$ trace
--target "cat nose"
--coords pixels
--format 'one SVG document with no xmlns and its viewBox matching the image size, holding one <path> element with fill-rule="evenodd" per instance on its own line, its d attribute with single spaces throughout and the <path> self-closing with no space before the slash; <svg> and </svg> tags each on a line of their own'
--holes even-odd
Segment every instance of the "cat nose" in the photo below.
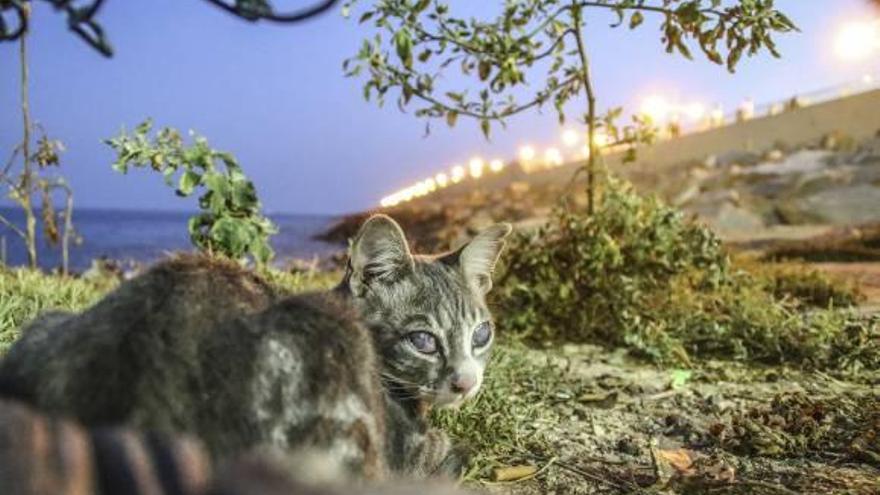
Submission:
<svg viewBox="0 0 880 495">
<path fill-rule="evenodd" d="M 451 388 L 453 392 L 458 393 L 465 394 L 471 390 L 476 384 L 476 376 L 470 373 L 460 373 L 456 372 L 452 377 L 451 384 Z"/>
</svg>

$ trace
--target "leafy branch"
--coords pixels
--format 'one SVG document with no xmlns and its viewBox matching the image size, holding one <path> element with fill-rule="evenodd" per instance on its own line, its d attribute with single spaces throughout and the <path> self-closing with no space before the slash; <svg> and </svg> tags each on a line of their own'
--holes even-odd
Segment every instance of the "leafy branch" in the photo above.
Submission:
<svg viewBox="0 0 880 495">
<path fill-rule="evenodd" d="M 197 200 L 202 212 L 188 219 L 188 227 L 191 241 L 198 249 L 211 254 L 219 254 L 238 260 L 251 256 L 259 263 L 267 263 L 274 254 L 269 244 L 269 237 L 277 232 L 275 225 L 261 213 L 261 206 L 253 183 L 245 176 L 241 167 L 231 154 L 213 149 L 204 137 L 193 134 L 193 143 L 187 147 L 179 131 L 172 128 L 162 128 L 152 136 L 152 120 L 147 120 L 135 128 L 131 135 L 123 131 L 119 136 L 105 141 L 118 154 L 113 169 L 126 175 L 130 167 L 149 168 L 162 174 L 166 183 L 175 189 L 177 196 L 187 197 L 199 190 L 204 191 Z"/>
<path fill-rule="evenodd" d="M 398 89 L 397 102 L 402 109 L 415 104 L 417 117 L 444 118 L 453 124 L 460 114 L 486 121 L 499 121 L 552 100 L 562 122 L 565 118 L 564 104 L 587 90 L 581 74 L 584 63 L 582 46 L 588 8 L 610 10 L 617 18 L 612 28 L 626 23 L 633 29 L 643 25 L 647 13 L 661 17 L 661 40 L 667 52 L 693 58 L 693 45 L 698 46 L 707 59 L 734 71 L 743 55 L 754 55 L 765 49 L 775 56 L 780 56 L 771 35 L 797 29 L 785 15 L 774 9 L 772 0 L 742 0 L 737 5 L 722 7 L 719 0 L 619 0 L 596 1 L 534 0 L 507 0 L 500 16 L 489 21 L 453 17 L 447 4 L 440 0 L 382 0 L 371 4 L 359 15 L 359 23 L 372 23 L 377 32 L 363 43 L 357 54 L 344 62 L 344 70 L 348 76 L 366 75 L 363 96 L 384 102 L 390 90 Z M 477 91 L 456 91 L 438 87 L 452 64 L 458 67 L 461 74 L 479 86 Z M 530 72 L 544 78 L 540 89 L 522 103 L 517 103 L 512 91 L 528 85 Z M 360 1 L 350 0 L 343 10 L 350 15 Z M 547 59 L 551 59 L 546 67 L 536 66 Z"/>
</svg>

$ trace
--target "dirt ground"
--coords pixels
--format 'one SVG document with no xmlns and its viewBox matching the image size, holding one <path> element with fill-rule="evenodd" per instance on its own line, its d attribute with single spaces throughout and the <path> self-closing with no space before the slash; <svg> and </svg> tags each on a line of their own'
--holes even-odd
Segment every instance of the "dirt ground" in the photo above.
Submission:
<svg viewBox="0 0 880 495">
<path fill-rule="evenodd" d="M 824 373 L 813 373 L 787 368 L 756 368 L 725 362 L 711 363 L 698 371 L 660 369 L 593 346 L 568 345 L 558 352 L 532 351 L 534 361 L 557 366 L 565 372 L 567 386 L 557 391 L 557 401 L 536 414 L 525 437 L 535 439 L 523 445 L 519 461 L 510 465 L 537 472 L 517 481 L 477 483 L 491 493 L 534 494 L 597 493 L 752 493 L 756 494 L 827 493 L 880 494 L 880 375 L 860 377 L 857 381 L 845 381 Z"/>
<path fill-rule="evenodd" d="M 865 299 L 860 306 L 865 312 L 880 312 L 880 263 L 874 262 L 830 263 L 813 263 L 812 266 L 837 279 L 852 283 L 858 286 Z"/>
</svg>

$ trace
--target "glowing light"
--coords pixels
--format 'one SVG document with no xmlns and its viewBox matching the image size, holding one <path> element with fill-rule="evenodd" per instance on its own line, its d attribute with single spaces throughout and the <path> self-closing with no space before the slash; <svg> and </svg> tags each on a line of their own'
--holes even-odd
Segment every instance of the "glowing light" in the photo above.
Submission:
<svg viewBox="0 0 880 495">
<path fill-rule="evenodd" d="M 710 115 L 710 121 L 713 126 L 719 126 L 723 125 L 724 121 L 724 114 L 722 106 L 716 106 L 712 111 Z"/>
<path fill-rule="evenodd" d="M 459 165 L 457 165 L 452 167 L 451 172 L 451 182 L 456 183 L 460 182 L 464 179 L 465 175 L 465 168 Z"/>
<path fill-rule="evenodd" d="M 559 149 L 555 148 L 548 148 L 544 154 L 544 160 L 546 165 L 551 166 L 559 166 L 563 164 L 564 160 L 562 154 Z"/>
<path fill-rule="evenodd" d="M 834 49 L 837 56 L 843 60 L 851 62 L 856 61 L 861 61 L 870 58 L 880 46 L 880 21 L 870 21 L 866 22 L 854 22 L 843 26 L 837 34 L 834 45 Z"/>
<path fill-rule="evenodd" d="M 580 150 L 580 154 L 581 158 L 585 159 L 589 159 L 590 155 L 590 147 L 586 144 L 584 144 Z"/>
<path fill-rule="evenodd" d="M 601 131 L 594 133 L 593 142 L 597 148 L 601 148 L 607 146 L 610 141 L 607 134 Z"/>
<path fill-rule="evenodd" d="M 581 140 L 580 133 L 573 129 L 568 129 L 563 132 L 562 137 L 563 144 L 568 147 L 573 147 L 577 145 Z"/>
<path fill-rule="evenodd" d="M 437 183 L 436 182 L 433 178 L 429 178 L 424 181 L 426 185 L 429 192 L 433 192 L 436 191 L 437 187 Z"/>
<path fill-rule="evenodd" d="M 502 171 L 504 167 L 504 163 L 502 160 L 498 159 L 494 159 L 489 162 L 489 168 L 492 172 L 497 173 Z"/>
<path fill-rule="evenodd" d="M 486 163 L 480 158 L 475 156 L 469 163 L 469 168 L 470 176 L 475 179 L 480 178 L 483 174 L 483 169 Z"/>
<path fill-rule="evenodd" d="M 699 121 L 703 119 L 706 113 L 705 105 L 696 102 L 687 105 L 683 108 L 684 114 L 692 121 Z"/>
<path fill-rule="evenodd" d="M 755 105 L 752 99 L 748 99 L 741 103 L 738 110 L 743 119 L 747 120 L 754 117 L 755 109 Z"/>
<path fill-rule="evenodd" d="M 443 188 L 447 186 L 449 181 L 447 174 L 441 172 L 436 175 L 434 179 L 438 187 Z"/>
<path fill-rule="evenodd" d="M 652 95 L 644 100 L 641 106 L 641 113 L 649 117 L 652 121 L 656 123 L 664 121 L 672 109 L 672 107 L 667 100 L 660 96 L 656 95 Z"/>
<path fill-rule="evenodd" d="M 862 81 L 864 84 L 869 85 L 874 83 L 874 78 L 871 74 L 867 74 L 863 76 Z"/>
<path fill-rule="evenodd" d="M 535 159 L 536 155 L 536 150 L 531 146 L 527 145 L 520 148 L 519 153 L 519 157 L 521 161 L 525 162 L 529 162 Z"/>
<path fill-rule="evenodd" d="M 423 182 L 418 182 L 413 188 L 413 195 L 417 197 L 421 197 L 428 194 L 428 190 L 427 185 Z"/>
</svg>

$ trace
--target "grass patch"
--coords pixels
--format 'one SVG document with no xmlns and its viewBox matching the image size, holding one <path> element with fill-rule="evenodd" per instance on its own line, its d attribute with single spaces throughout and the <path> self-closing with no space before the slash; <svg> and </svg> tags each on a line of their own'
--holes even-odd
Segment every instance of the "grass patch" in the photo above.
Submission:
<svg viewBox="0 0 880 495">
<path fill-rule="evenodd" d="M 512 241 L 506 269 L 495 294 L 500 326 L 527 341 L 544 345 L 562 342 L 587 342 L 613 347 L 624 347 L 657 363 L 690 366 L 698 359 L 717 358 L 780 364 L 787 363 L 830 369 L 859 355 L 854 367 L 880 364 L 880 353 L 875 345 L 863 345 L 847 336 L 854 326 L 872 343 L 878 338 L 876 321 L 859 322 L 846 312 L 804 309 L 852 304 L 858 295 L 817 274 L 801 271 L 796 265 L 771 267 L 744 267 L 732 261 L 712 232 L 654 198 L 637 196 L 628 185 L 615 184 L 608 189 L 600 209 L 592 216 L 559 208 L 549 222 L 536 232 L 520 234 Z"/>
<path fill-rule="evenodd" d="M 855 284 L 834 280 L 827 275 L 801 262 L 778 262 L 772 263 L 749 260 L 737 260 L 737 265 L 752 274 L 758 283 L 763 283 L 765 287 L 779 301 L 787 300 L 793 302 L 805 308 L 837 308 L 853 306 L 864 300 L 864 296 Z"/>
<path fill-rule="evenodd" d="M 548 359 L 542 362 L 536 360 L 521 343 L 507 341 L 496 345 L 479 397 L 457 410 L 434 410 L 432 422 L 472 450 L 472 469 L 467 475 L 467 479 L 490 479 L 492 468 L 508 464 L 512 458 L 522 458 L 523 452 L 541 453 L 549 450 L 549 440 L 546 435 L 546 426 L 559 424 L 561 419 L 558 407 L 553 407 L 562 395 L 574 395 L 570 388 L 581 386 L 567 379 L 565 370 L 561 365 Z"/>
<path fill-rule="evenodd" d="M 44 311 L 53 310 L 80 311 L 91 305 L 118 285 L 118 280 L 112 275 L 94 279 L 77 278 L 46 274 L 39 271 L 23 268 L 0 268 L 0 356 L 4 353 L 20 335 L 20 327 Z M 326 290 L 337 284 L 342 277 L 340 272 L 325 272 L 314 270 L 291 272 L 267 268 L 259 270 L 260 275 L 266 278 L 269 283 L 282 287 L 292 293 Z"/>
<path fill-rule="evenodd" d="M 0 267 L 0 354 L 4 353 L 19 336 L 19 327 L 44 311 L 53 309 L 73 311 L 80 310 L 90 305 L 115 286 L 116 282 L 112 279 L 89 280 L 45 274 L 41 272 L 24 268 L 10 269 Z"/>
</svg>

